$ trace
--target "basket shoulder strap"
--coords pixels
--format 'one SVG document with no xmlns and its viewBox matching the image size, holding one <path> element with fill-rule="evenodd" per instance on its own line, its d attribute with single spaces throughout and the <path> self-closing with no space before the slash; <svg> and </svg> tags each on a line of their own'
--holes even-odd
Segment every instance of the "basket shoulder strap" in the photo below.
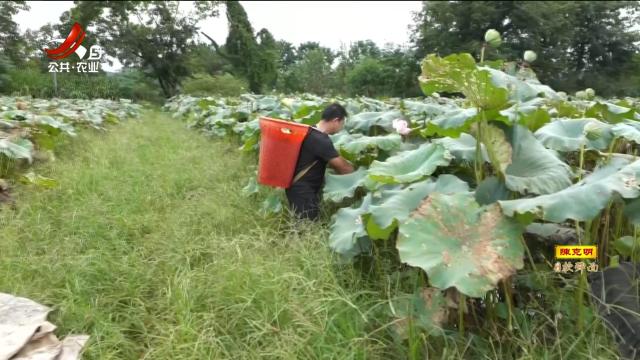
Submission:
<svg viewBox="0 0 640 360">
<path fill-rule="evenodd" d="M 300 171 L 294 178 L 292 182 L 292 184 L 295 183 L 303 177 L 318 161 L 319 160 L 315 160 L 309 165 Z"/>
</svg>

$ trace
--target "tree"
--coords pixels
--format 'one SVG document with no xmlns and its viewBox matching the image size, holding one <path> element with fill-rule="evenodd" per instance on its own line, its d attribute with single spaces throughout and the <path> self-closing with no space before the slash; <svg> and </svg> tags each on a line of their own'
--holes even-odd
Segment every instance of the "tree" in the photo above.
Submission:
<svg viewBox="0 0 640 360">
<path fill-rule="evenodd" d="M 278 72 L 278 67 L 279 53 L 277 44 L 271 33 L 266 29 L 262 29 L 257 33 L 258 49 L 257 57 L 260 61 L 257 61 L 258 69 L 261 75 L 261 83 L 269 89 L 273 89 L 276 84 Z"/>
<path fill-rule="evenodd" d="M 486 54 L 486 58 L 520 59 L 525 50 L 535 50 L 539 55 L 533 67 L 541 80 L 557 88 L 570 91 L 591 86 L 601 93 L 616 91 L 599 74 L 605 74 L 609 80 L 624 76 L 622 71 L 631 60 L 634 53 L 638 53 L 638 32 L 633 30 L 633 25 L 638 23 L 637 13 L 639 6 L 638 1 L 603 1 L 599 2 L 547 1 L 542 2 L 510 1 L 437 2 L 425 1 L 421 12 L 416 14 L 412 37 L 418 56 L 423 57 L 429 53 L 436 53 L 442 56 L 459 52 L 470 52 L 478 58 L 484 32 L 492 27 L 502 33 L 503 43 L 497 50 L 491 49 Z"/>
<path fill-rule="evenodd" d="M 100 2 L 78 1 L 73 9 L 61 16 L 62 23 L 69 23 L 80 20 L 84 22 L 83 26 L 86 30 L 92 25 L 96 25 L 96 32 L 95 41 L 111 52 L 126 66 L 139 67 L 149 76 L 157 80 L 165 96 L 170 97 L 176 94 L 182 80 L 190 74 L 188 63 L 189 50 L 195 45 L 194 37 L 198 30 L 197 23 L 204 18 L 218 15 L 217 9 L 218 3 L 209 1 L 195 2 L 195 10 L 185 15 L 179 9 L 180 1 L 138 1 L 118 2 L 110 1 Z"/>
<path fill-rule="evenodd" d="M 378 47 L 373 41 L 369 40 L 357 41 L 350 46 L 347 59 L 352 64 L 365 57 L 377 59 L 381 57 L 381 51 Z"/>
<path fill-rule="evenodd" d="M 205 44 L 197 44 L 189 49 L 187 64 L 192 73 L 205 73 L 211 75 L 221 75 L 225 73 L 231 73 L 233 69 L 227 60 L 222 57 L 222 56 L 209 46 Z"/>
<path fill-rule="evenodd" d="M 265 85 L 274 86 L 277 75 L 277 45 L 271 34 L 265 29 L 261 29 L 255 36 L 244 7 L 237 1 L 226 1 L 226 9 L 229 31 L 223 50 L 209 35 L 203 34 L 207 37 L 218 53 L 232 64 L 237 75 L 241 75 L 247 79 L 251 91 L 255 93 L 261 93 Z"/>
<path fill-rule="evenodd" d="M 323 54 L 327 63 L 332 64 L 336 57 L 336 56 L 332 50 L 326 47 L 321 46 L 318 42 L 308 41 L 310 42 L 305 42 L 300 44 L 297 49 L 296 54 L 299 61 L 305 58 L 308 53 L 314 50 L 317 50 Z"/>
<path fill-rule="evenodd" d="M 285 92 L 308 92 L 320 95 L 326 95 L 334 92 L 332 87 L 334 74 L 331 69 L 331 64 L 327 62 L 326 53 L 320 49 L 314 49 L 305 52 L 304 57 L 300 61 L 293 65 L 284 73 L 280 76 L 278 90 Z"/>
<path fill-rule="evenodd" d="M 354 68 L 349 71 L 347 75 L 346 81 L 351 94 L 354 95 L 364 95 L 369 97 L 376 96 L 385 95 L 388 89 L 384 86 L 388 83 L 388 78 L 390 71 L 380 60 L 369 57 L 365 57 L 358 61 Z"/>
<path fill-rule="evenodd" d="M 0 3 L 0 53 L 4 53 L 4 55 L 14 63 L 18 63 L 23 60 L 18 55 L 18 48 L 23 44 L 23 40 L 21 40 L 17 25 L 13 20 L 13 16 L 22 10 L 29 10 L 30 8 L 25 1 L 4 1 Z"/>
<path fill-rule="evenodd" d="M 278 66 L 280 70 L 285 69 L 294 64 L 298 60 L 295 47 L 290 43 L 284 40 L 280 40 L 276 42 L 276 46 L 278 51 L 279 57 Z"/>
</svg>

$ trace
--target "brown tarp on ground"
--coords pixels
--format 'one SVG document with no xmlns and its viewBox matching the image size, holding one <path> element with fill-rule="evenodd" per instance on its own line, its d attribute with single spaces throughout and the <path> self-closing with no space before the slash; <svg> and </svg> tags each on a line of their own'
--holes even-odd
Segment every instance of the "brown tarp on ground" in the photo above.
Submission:
<svg viewBox="0 0 640 360">
<path fill-rule="evenodd" d="M 25 298 L 16 297 L 5 293 L 0 293 L 0 360 L 78 360 L 82 349 L 89 337 L 85 335 L 69 335 L 62 342 L 52 333 L 57 327 L 45 320 L 51 309 Z"/>
</svg>

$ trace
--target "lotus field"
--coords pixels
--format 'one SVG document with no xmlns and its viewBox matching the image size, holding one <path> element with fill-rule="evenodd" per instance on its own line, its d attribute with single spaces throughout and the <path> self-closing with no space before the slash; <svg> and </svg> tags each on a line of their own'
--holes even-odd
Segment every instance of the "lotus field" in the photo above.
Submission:
<svg viewBox="0 0 640 360">
<path fill-rule="evenodd" d="M 463 53 L 442 57 L 430 55 L 424 59 L 419 80 L 425 99 L 321 98 L 313 95 L 285 96 L 245 95 L 235 98 L 177 96 L 164 105 L 176 117 L 214 137 L 235 137 L 241 142 L 240 151 L 258 153 L 260 115 L 315 125 L 324 106 L 336 100 L 345 106 L 349 114 L 344 131 L 331 136 L 338 151 L 358 168 L 350 175 L 337 175 L 328 170 L 323 196 L 326 208 L 331 210 L 329 246 L 343 259 L 357 262 L 370 257 L 379 276 L 391 276 L 403 285 L 406 295 L 388 299 L 398 334 L 408 337 L 412 328 L 434 334 L 470 331 L 490 331 L 487 323 L 527 332 L 526 324 L 552 310 L 572 321 L 576 329 L 587 329 L 594 319 L 596 306 L 609 302 L 593 287 L 598 284 L 608 290 L 616 275 L 607 269 L 619 269 L 637 260 L 640 248 L 640 103 L 637 98 L 602 99 L 590 88 L 570 96 L 539 83 L 530 63 L 476 62 L 471 55 Z M 598 245 L 597 260 L 585 260 L 585 266 L 597 271 L 558 271 L 553 249 L 556 244 Z M 243 191 L 249 196 L 262 196 L 262 211 L 278 212 L 287 207 L 279 190 L 261 188 L 252 177 Z M 609 313 L 608 324 L 618 328 L 623 338 L 628 330 Z M 626 315 L 629 329 L 638 324 Z M 535 60 L 535 54 L 525 54 L 529 62 Z"/>
<path fill-rule="evenodd" d="M 28 168 L 36 161 L 44 161 L 54 159 L 53 150 L 62 138 L 76 136 L 78 128 L 88 127 L 100 130 L 106 130 L 105 125 L 114 123 L 138 116 L 142 105 L 134 104 L 129 100 L 123 99 L 116 101 L 100 99 L 94 100 L 70 99 L 33 99 L 26 97 L 0 97 L 0 156 L 0 192 L 6 189 L 7 183 L 1 178 L 11 176 L 16 176 L 23 182 L 28 184 L 32 183 L 47 187 L 55 185 L 55 180 L 46 178 L 35 174 Z"/>
</svg>

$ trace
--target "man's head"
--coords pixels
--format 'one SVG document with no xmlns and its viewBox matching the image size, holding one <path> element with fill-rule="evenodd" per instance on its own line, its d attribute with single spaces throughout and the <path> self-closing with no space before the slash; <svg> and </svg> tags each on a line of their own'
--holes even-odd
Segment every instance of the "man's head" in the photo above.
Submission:
<svg viewBox="0 0 640 360">
<path fill-rule="evenodd" d="M 346 109 L 338 103 L 333 103 L 324 109 L 322 116 L 322 126 L 325 132 L 329 134 L 334 134 L 342 130 L 347 114 Z"/>
</svg>

